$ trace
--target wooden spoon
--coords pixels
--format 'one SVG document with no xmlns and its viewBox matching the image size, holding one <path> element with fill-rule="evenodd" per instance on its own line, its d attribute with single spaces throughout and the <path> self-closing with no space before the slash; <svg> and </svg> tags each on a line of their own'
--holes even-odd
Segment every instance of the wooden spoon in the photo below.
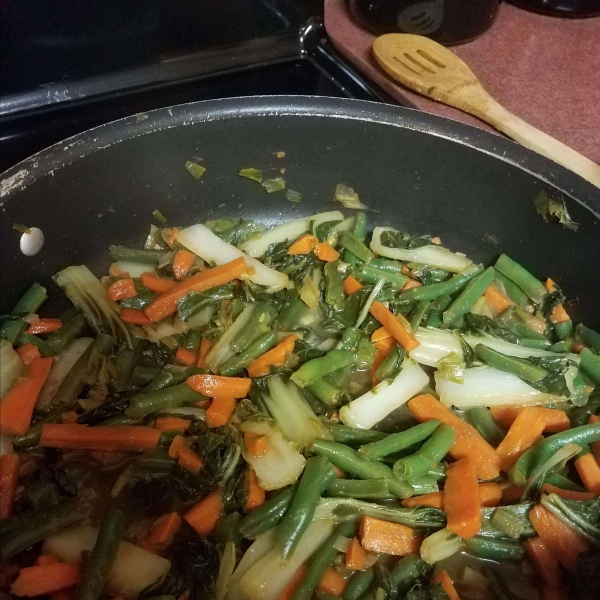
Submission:
<svg viewBox="0 0 600 600">
<path fill-rule="evenodd" d="M 522 120 L 505 109 L 489 95 L 466 64 L 452 52 L 439 44 L 425 37 L 411 34 L 387 34 L 376 39 L 373 46 L 375 58 L 382 68 L 397 81 L 421 94 L 469 113 L 485 121 L 523 145 L 559 163 L 600 188 L 600 166 L 548 135 Z"/>
</svg>

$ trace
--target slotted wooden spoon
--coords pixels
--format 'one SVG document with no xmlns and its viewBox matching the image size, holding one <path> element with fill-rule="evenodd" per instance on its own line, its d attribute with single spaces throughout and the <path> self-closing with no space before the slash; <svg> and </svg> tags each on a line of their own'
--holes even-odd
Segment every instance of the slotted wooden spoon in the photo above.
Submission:
<svg viewBox="0 0 600 600">
<path fill-rule="evenodd" d="M 377 62 L 392 77 L 404 85 L 426 96 L 474 115 L 523 145 L 559 163 L 600 188 L 600 166 L 509 112 L 490 96 L 467 65 L 451 51 L 426 37 L 410 34 L 386 34 L 375 40 L 373 50 Z"/>
</svg>

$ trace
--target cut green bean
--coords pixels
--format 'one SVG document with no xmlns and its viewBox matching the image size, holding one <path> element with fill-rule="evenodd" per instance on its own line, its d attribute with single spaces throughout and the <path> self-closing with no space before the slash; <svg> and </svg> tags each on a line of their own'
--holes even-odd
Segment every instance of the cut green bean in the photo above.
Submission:
<svg viewBox="0 0 600 600">
<path fill-rule="evenodd" d="M 442 326 L 448 326 L 457 319 L 466 314 L 494 280 L 495 275 L 495 271 L 493 267 L 489 267 L 467 283 L 465 288 L 458 297 L 443 314 Z"/>
<path fill-rule="evenodd" d="M 344 369 L 350 367 L 354 362 L 354 353 L 348 350 L 333 350 L 324 356 L 313 359 L 305 363 L 289 377 L 300 387 L 305 387 L 314 383 L 326 375 L 340 369 Z"/>
<path fill-rule="evenodd" d="M 252 319 L 246 324 L 231 343 L 231 349 L 236 353 L 241 352 L 252 344 L 258 338 L 262 335 L 268 333 L 268 326 L 272 320 L 275 313 L 274 309 L 265 302 L 260 301 L 252 314 Z"/>
<path fill-rule="evenodd" d="M 162 371 L 156 367 L 150 367 L 136 366 L 133 370 L 131 380 L 131 384 L 137 387 L 144 387 L 151 383 Z"/>
<path fill-rule="evenodd" d="M 481 272 L 481 267 L 479 266 L 466 273 L 460 273 L 455 275 L 450 279 L 446 281 L 422 286 L 416 288 L 412 288 L 401 293 L 400 298 L 406 301 L 410 299 L 417 301 L 426 300 L 432 301 L 444 295 L 451 295 L 461 290 L 475 277 Z"/>
<path fill-rule="evenodd" d="M 253 540 L 280 524 L 292 502 L 298 488 L 298 484 L 287 488 L 245 516 L 240 523 L 239 530 L 243 537 L 247 539 Z"/>
<path fill-rule="evenodd" d="M 226 362 L 219 369 L 219 374 L 225 376 L 231 376 L 235 375 L 248 366 L 255 360 L 264 354 L 275 346 L 277 342 L 277 334 L 274 332 L 267 332 L 257 338 L 243 351 L 237 356 Z"/>
<path fill-rule="evenodd" d="M 331 423 L 327 423 L 327 425 L 332 434 L 334 441 L 344 445 L 357 446 L 377 442 L 388 437 L 388 435 L 384 433 L 376 431 L 364 429 L 360 429 L 339 424 Z"/>
<path fill-rule="evenodd" d="M 25 333 L 21 335 L 16 344 L 18 347 L 22 346 L 26 344 L 32 344 L 38 348 L 42 356 L 50 356 L 50 351 L 45 341 L 35 335 Z"/>
<path fill-rule="evenodd" d="M 548 293 L 544 285 L 524 268 L 506 255 L 502 254 L 496 262 L 495 267 L 498 271 L 513 282 L 527 294 L 527 296 L 533 300 L 535 304 L 541 304 L 546 297 Z"/>
<path fill-rule="evenodd" d="M 446 465 L 443 463 L 438 463 L 434 468 L 428 471 L 427 475 L 433 478 L 434 480 L 439 481 L 445 478 L 446 469 Z"/>
<path fill-rule="evenodd" d="M 361 337 L 361 333 L 360 329 L 353 327 L 348 327 L 344 332 L 341 340 L 337 343 L 336 349 L 349 350 L 355 350 L 358 343 Z"/>
<path fill-rule="evenodd" d="M 326 490 L 327 494 L 332 497 L 340 497 L 366 499 L 386 499 L 389 495 L 389 483 L 387 479 L 372 479 L 364 480 L 336 479 L 330 484 Z"/>
<path fill-rule="evenodd" d="M 362 264 L 357 265 L 354 271 L 356 278 L 360 283 L 374 285 L 383 277 L 386 283 L 391 284 L 392 289 L 396 291 L 401 289 L 410 278 L 400 273 L 391 272 L 377 268 L 370 264 L 360 263 Z"/>
<path fill-rule="evenodd" d="M 283 308 L 272 324 L 272 329 L 280 331 L 290 331 L 298 325 L 301 318 L 304 313 L 308 308 L 306 304 L 299 298 L 296 298 L 283 307 Z"/>
<path fill-rule="evenodd" d="M 335 309 L 341 309 L 345 298 L 345 294 L 343 288 L 343 282 L 341 274 L 339 270 L 339 261 L 328 262 L 324 267 L 325 283 L 325 301 L 327 304 Z"/>
<path fill-rule="evenodd" d="M 342 390 L 325 379 L 320 379 L 305 388 L 319 400 L 324 404 L 328 406 L 339 406 L 341 402 Z"/>
<path fill-rule="evenodd" d="M 578 324 L 575 330 L 577 337 L 587 346 L 593 349 L 595 352 L 600 354 L 600 333 L 597 332 L 587 327 L 582 324 Z"/>
<path fill-rule="evenodd" d="M 505 292 L 508 297 L 519 307 L 526 310 L 531 305 L 531 301 L 525 292 L 516 284 L 497 270 L 496 271 L 495 284 L 500 290 Z"/>
<path fill-rule="evenodd" d="M 340 235 L 338 244 L 349 251 L 362 261 L 366 263 L 370 262 L 372 255 L 371 250 L 352 232 L 344 231 Z"/>
<path fill-rule="evenodd" d="M 561 322 L 554 324 L 554 329 L 559 340 L 564 340 L 568 338 L 572 338 L 574 333 L 573 322 L 570 320 Z"/>
<path fill-rule="evenodd" d="M 418 302 L 414 310 L 410 316 L 409 323 L 413 332 L 420 326 L 422 321 L 425 317 L 430 309 L 431 302 L 429 301 L 423 300 Z"/>
<path fill-rule="evenodd" d="M 406 594 L 422 576 L 427 570 L 427 566 L 423 560 L 415 554 L 403 557 L 399 560 L 389 572 L 390 587 L 400 595 Z"/>
<path fill-rule="evenodd" d="M 549 373 L 544 369 L 534 365 L 527 360 L 505 355 L 483 344 L 477 344 L 474 349 L 476 356 L 489 365 L 501 371 L 513 374 L 529 382 L 537 383 L 546 377 Z"/>
<path fill-rule="evenodd" d="M 492 447 L 497 447 L 504 438 L 506 433 L 495 420 L 489 408 L 485 407 L 475 407 L 477 408 L 470 409 L 467 414 L 469 419 L 480 434 Z"/>
<path fill-rule="evenodd" d="M 369 589 L 375 578 L 375 575 L 372 567 L 371 567 L 361 571 L 356 572 L 349 581 L 343 594 L 343 600 L 359 600 L 365 593 Z"/>
<path fill-rule="evenodd" d="M 36 313 L 48 297 L 47 290 L 38 283 L 34 283 L 25 293 L 13 308 L 10 314 L 29 314 Z M 14 345 L 23 333 L 27 325 L 23 319 L 17 319 L 4 322 L 0 328 L 0 337 L 8 340 Z"/>
<path fill-rule="evenodd" d="M 136 459 L 136 465 L 143 469 L 148 469 L 148 470 L 169 472 L 177 464 L 177 460 L 169 457 L 167 448 L 156 448 L 149 452 L 146 452 Z"/>
<path fill-rule="evenodd" d="M 472 538 L 464 540 L 467 547 L 470 552 L 478 557 L 499 562 L 517 562 L 523 559 L 526 553 L 524 546 L 520 542 L 477 536 Z"/>
<path fill-rule="evenodd" d="M 113 261 L 124 261 L 140 263 L 151 265 L 158 265 L 160 261 L 168 251 L 164 250 L 150 250 L 146 249 L 142 250 L 129 248 L 121 246 L 112 245 L 108 247 L 110 256 Z"/>
<path fill-rule="evenodd" d="M 403 266 L 402 262 L 396 260 L 379 258 L 372 258 L 369 264 L 374 267 L 380 270 L 384 271 L 388 273 L 399 274 L 403 274 Z"/>
<path fill-rule="evenodd" d="M 396 343 L 385 357 L 377 369 L 375 374 L 376 378 L 382 381 L 385 379 L 392 377 L 399 368 L 406 354 L 406 350 L 402 348 Z"/>
<path fill-rule="evenodd" d="M 26 433 L 20 436 L 14 436 L 12 439 L 12 444 L 18 448 L 30 448 L 38 445 L 40 440 L 42 427 L 44 423 L 60 423 L 63 412 L 63 408 L 59 406 L 51 409 L 43 418 L 30 427 Z"/>
<path fill-rule="evenodd" d="M 143 389 L 143 393 L 161 390 L 182 383 L 189 377 L 193 375 L 206 373 L 206 369 L 200 368 L 188 368 L 175 371 L 162 371 Z"/>
<path fill-rule="evenodd" d="M 364 445 L 358 450 L 359 454 L 365 458 L 371 460 L 379 459 L 390 454 L 403 450 L 425 440 L 434 433 L 440 424 L 440 421 L 434 419 L 418 425 L 406 430 L 395 434 L 389 435 L 382 440 Z"/>
<path fill-rule="evenodd" d="M 565 476 L 558 473 L 553 473 L 546 477 L 545 482 L 560 488 L 562 489 L 580 492 L 584 492 L 585 491 L 583 487 L 573 482 Z"/>
<path fill-rule="evenodd" d="M 191 402 L 198 402 L 206 399 L 203 395 L 195 391 L 185 382 L 174 386 L 154 391 L 147 392 L 145 391 L 132 397 L 129 406 L 125 412 L 126 415 L 133 418 L 143 417 L 149 414 L 166 410 L 177 408 Z"/>
<path fill-rule="evenodd" d="M 581 359 L 580 364 L 580 369 L 599 386 L 600 384 L 600 357 L 596 355 L 588 348 L 584 348 L 580 354 Z"/>
<path fill-rule="evenodd" d="M 82 314 L 78 314 L 64 323 L 61 328 L 49 335 L 45 341 L 47 349 L 50 355 L 55 355 L 61 352 L 76 339 L 82 336 L 89 326 Z"/>
</svg>

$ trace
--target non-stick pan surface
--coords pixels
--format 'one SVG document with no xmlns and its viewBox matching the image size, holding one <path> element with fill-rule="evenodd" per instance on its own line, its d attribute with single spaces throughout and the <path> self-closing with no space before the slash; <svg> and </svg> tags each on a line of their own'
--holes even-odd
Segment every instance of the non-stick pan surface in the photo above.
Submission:
<svg viewBox="0 0 600 600">
<path fill-rule="evenodd" d="M 352 186 L 371 210 L 371 223 L 441 236 L 443 244 L 480 261 L 491 261 L 503 250 L 540 277 L 552 276 L 568 293 L 574 318 L 596 327 L 600 325 L 600 190 L 560 166 L 501 137 L 439 117 L 407 109 L 360 101 L 305 97 L 255 97 L 193 103 L 123 119 L 81 134 L 35 155 L 4 174 L 1 188 L 2 222 L 0 238 L 2 313 L 9 309 L 26 287 L 36 279 L 54 289 L 49 276 L 68 265 L 86 263 L 100 276 L 109 264 L 107 248 L 110 243 L 142 245 L 154 210 L 159 208 L 172 224 L 184 224 L 224 215 L 252 217 L 268 224 L 333 208 L 332 198 L 337 182 Z M 556 223 L 545 223 L 535 210 L 531 200 L 542 189 L 565 198 L 572 218 L 581 224 L 576 233 Z M 289 203 L 282 192 L 269 195 L 258 183 L 236 176 L 237 169 L 246 167 L 262 168 L 267 176 L 280 176 L 282 167 L 287 186 L 304 194 L 301 204 Z M 11 228 L 14 222 L 41 228 L 47 238 L 40 254 L 26 258 L 19 250 L 19 233 Z M 183 167 L 187 160 L 199 161 L 208 169 L 200 182 L 193 179 Z M 284 150 L 284 159 L 273 155 Z"/>
</svg>

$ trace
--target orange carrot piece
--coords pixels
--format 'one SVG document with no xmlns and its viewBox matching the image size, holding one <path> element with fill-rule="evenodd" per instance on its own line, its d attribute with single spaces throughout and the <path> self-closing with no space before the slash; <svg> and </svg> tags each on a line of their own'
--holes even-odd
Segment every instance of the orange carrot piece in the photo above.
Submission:
<svg viewBox="0 0 600 600">
<path fill-rule="evenodd" d="M 14 384 L 0 403 L 0 433 L 7 435 L 23 435 L 29 428 L 35 405 L 41 389 L 47 378 L 54 360 L 50 357 L 33 359 L 27 377 Z"/>
<path fill-rule="evenodd" d="M 145 313 L 141 310 L 129 308 L 123 308 L 120 315 L 123 322 L 127 324 L 140 326 L 147 325 L 151 325 L 152 321 L 147 317 Z"/>
<path fill-rule="evenodd" d="M 560 564 L 553 556 L 548 548 L 540 537 L 535 537 L 527 540 L 523 543 L 530 559 L 532 561 L 544 583 L 552 589 L 556 589 L 561 587 L 563 578 Z"/>
<path fill-rule="evenodd" d="M 204 462 L 202 458 L 188 446 L 184 445 L 178 450 L 178 462 L 179 466 L 192 473 L 195 474 L 199 473 L 203 466 Z"/>
<path fill-rule="evenodd" d="M 78 423 L 78 420 L 80 415 L 75 411 L 70 411 L 63 413 L 61 416 L 60 422 L 64 424 L 71 423 Z"/>
<path fill-rule="evenodd" d="M 180 347 L 176 352 L 175 356 L 178 361 L 185 365 L 189 367 L 195 367 L 197 363 L 197 353 L 193 352 L 193 351 L 186 348 Z"/>
<path fill-rule="evenodd" d="M 453 427 L 456 434 L 456 439 L 449 453 L 456 460 L 463 458 L 471 458 L 476 468 L 478 478 L 484 481 L 495 479 L 500 473 L 501 460 L 496 452 L 472 426 L 458 418 L 454 413 L 429 394 L 425 394 L 416 397 L 408 402 L 409 409 L 420 422 L 436 419 Z"/>
<path fill-rule="evenodd" d="M 351 295 L 355 293 L 363 287 L 353 276 L 349 276 L 344 279 L 343 284 L 343 290 L 346 295 Z"/>
<path fill-rule="evenodd" d="M 192 375 L 187 380 L 188 385 L 193 389 L 208 397 L 227 396 L 235 398 L 245 398 L 249 391 L 252 382 L 250 378 L 227 377 L 207 374 Z"/>
<path fill-rule="evenodd" d="M 555 324 L 568 321 L 571 319 L 565 310 L 562 304 L 560 304 L 555 306 L 550 316 L 550 320 Z"/>
<path fill-rule="evenodd" d="M 176 435 L 171 442 L 168 449 L 168 456 L 174 459 L 178 459 L 181 448 L 185 447 L 186 445 L 184 438 L 180 435 Z"/>
<path fill-rule="evenodd" d="M 25 365 L 28 366 L 37 358 L 41 358 L 41 354 L 38 347 L 32 343 L 28 343 L 16 349 L 17 354 L 18 354 Z"/>
<path fill-rule="evenodd" d="M 295 343 L 298 337 L 294 334 L 287 337 L 273 348 L 253 361 L 247 368 L 248 375 L 252 378 L 254 378 L 271 374 L 270 366 L 280 367 L 284 365 L 289 355 L 293 352 Z"/>
<path fill-rule="evenodd" d="M 265 435 L 260 435 L 251 431 L 244 434 L 244 444 L 249 454 L 255 457 L 263 456 L 268 453 L 269 449 L 266 437 Z"/>
<path fill-rule="evenodd" d="M 476 535 L 482 524 L 481 503 L 475 466 L 469 458 L 463 458 L 448 465 L 446 472 L 446 480 L 444 490 L 444 510 L 447 516 L 447 529 L 463 538 L 468 539 Z"/>
<path fill-rule="evenodd" d="M 176 286 L 177 286 L 177 282 L 169 279 L 158 277 L 150 273 L 143 273 L 141 276 L 141 282 L 144 287 L 153 292 L 161 294 L 167 292 L 171 290 Z"/>
<path fill-rule="evenodd" d="M 486 507 L 498 506 L 502 499 L 502 490 L 500 485 L 494 482 L 487 482 L 483 483 L 479 483 L 478 486 L 481 506 Z M 429 506 L 443 510 L 444 504 L 444 491 L 439 491 L 417 496 L 415 496 L 402 501 L 403 507 L 412 508 L 416 506 Z"/>
<path fill-rule="evenodd" d="M 450 600 L 461 600 L 455 588 L 451 579 L 448 574 L 445 570 L 442 570 L 436 574 L 431 583 L 441 583 L 443 589 L 446 594 Z"/>
<path fill-rule="evenodd" d="M 201 342 L 198 357 L 197 364 L 196 366 L 200 368 L 205 368 L 205 359 L 209 352 L 212 347 L 212 343 L 208 338 L 203 338 Z"/>
<path fill-rule="evenodd" d="M 591 453 L 578 457 L 575 462 L 575 466 L 580 478 L 583 483 L 586 490 L 596 495 L 600 495 L 600 467 Z"/>
<path fill-rule="evenodd" d="M 512 484 L 508 481 L 501 485 L 502 491 L 502 503 L 507 504 L 515 501 L 520 499 L 525 489 L 525 486 L 516 486 Z"/>
<path fill-rule="evenodd" d="M 579 555 L 590 550 L 590 544 L 582 538 L 573 530 L 562 522 L 542 505 L 538 504 L 530 511 L 529 516 L 533 526 L 546 547 L 555 559 L 571 573 L 575 572 Z"/>
<path fill-rule="evenodd" d="M 405 291 L 422 286 L 422 283 L 413 279 L 408 279 L 410 280 L 406 282 L 401 289 L 401 291 Z"/>
<path fill-rule="evenodd" d="M 591 451 L 597 463 L 600 465 L 600 441 L 597 441 L 590 444 Z M 588 422 L 589 424 L 598 423 L 600 422 L 600 418 L 596 415 L 591 415 Z"/>
<path fill-rule="evenodd" d="M 361 522 L 360 532 L 361 538 L 361 543 L 364 549 L 372 552 L 389 554 L 399 556 L 403 556 L 417 553 L 422 541 L 421 537 L 416 536 L 413 529 L 404 525 L 381 520 L 372 517 L 364 516 Z"/>
<path fill-rule="evenodd" d="M 377 350 L 374 359 L 373 364 L 370 370 L 372 385 L 374 388 L 380 381 L 375 374 L 377 370 L 385 358 L 385 354 L 379 350 Z"/>
<path fill-rule="evenodd" d="M 200 272 L 179 283 L 169 291 L 165 292 L 145 307 L 144 312 L 151 322 L 156 322 L 176 312 L 177 308 L 176 302 L 191 292 L 199 292 L 219 286 L 229 282 L 241 276 L 246 271 L 246 264 L 243 257 L 240 257 L 231 262 L 209 269 Z"/>
<path fill-rule="evenodd" d="M 79 566 L 71 563 L 57 563 L 51 564 L 22 568 L 17 578 L 12 584 L 10 590 L 13 595 L 33 597 L 47 594 L 70 587 L 78 583 L 81 575 Z"/>
<path fill-rule="evenodd" d="M 40 319 L 30 324 L 25 333 L 28 334 L 32 334 L 51 333 L 59 330 L 62 326 L 62 320 L 57 318 L 46 318 L 44 319 Z"/>
<path fill-rule="evenodd" d="M 514 304 L 512 300 L 507 296 L 500 291 L 494 284 L 491 284 L 484 293 L 486 300 L 489 305 L 495 312 L 500 313 L 502 312 Z"/>
<path fill-rule="evenodd" d="M 345 578 L 333 568 L 327 568 L 318 586 L 318 590 L 323 593 L 327 593 L 337 597 L 341 597 L 345 590 L 347 583 Z"/>
<path fill-rule="evenodd" d="M 351 542 L 346 553 L 346 558 L 345 560 L 346 568 L 350 570 L 356 570 L 361 571 L 365 569 L 366 553 L 360 542 L 355 536 Z"/>
<path fill-rule="evenodd" d="M 206 425 L 211 428 L 215 428 L 223 426 L 229 421 L 236 407 L 236 398 L 229 396 L 219 396 L 214 398 L 206 411 Z"/>
<path fill-rule="evenodd" d="M 41 554 L 36 560 L 34 564 L 34 566 L 42 566 L 46 565 L 55 564 L 59 562 L 56 558 L 50 555 L 45 555 Z"/>
<path fill-rule="evenodd" d="M 249 512 L 265 503 L 265 490 L 259 485 L 255 471 L 250 466 L 246 472 L 247 490 L 247 499 L 244 508 L 244 512 Z"/>
<path fill-rule="evenodd" d="M 325 241 L 317 244 L 314 250 L 314 252 L 319 259 L 326 262 L 332 262 L 338 259 L 341 254 Z"/>
<path fill-rule="evenodd" d="M 7 519 L 12 513 L 19 475 L 20 463 L 18 455 L 14 454 L 8 454 L 0 457 L 0 519 Z"/>
<path fill-rule="evenodd" d="M 304 579 L 307 569 L 306 565 L 302 564 L 297 570 L 284 589 L 278 597 L 277 600 L 291 600 L 296 590 L 300 585 Z"/>
<path fill-rule="evenodd" d="M 547 278 L 547 279 L 544 285 L 547 291 L 552 292 L 555 288 L 556 284 L 555 283 L 551 278 Z"/>
<path fill-rule="evenodd" d="M 502 500 L 502 489 L 498 483 L 492 482 L 487 482 L 483 483 L 479 483 L 478 485 L 481 507 L 489 507 L 498 506 Z"/>
<path fill-rule="evenodd" d="M 384 357 L 390 352 L 395 345 L 397 341 L 392 337 L 388 337 L 390 338 L 386 338 L 373 342 L 377 350 L 383 353 Z"/>
<path fill-rule="evenodd" d="M 173 417 L 164 417 L 155 419 L 154 428 L 163 431 L 186 431 L 190 426 L 190 421 L 186 419 Z"/>
<path fill-rule="evenodd" d="M 166 240 L 167 245 L 172 249 L 174 248 L 177 236 L 177 235 L 180 231 L 180 229 L 176 227 L 173 227 L 169 233 L 169 234 Z"/>
<path fill-rule="evenodd" d="M 223 508 L 223 503 L 222 499 L 224 488 L 218 488 L 206 496 L 186 513 L 183 517 L 198 534 L 206 536 L 213 534 L 217 527 Z"/>
<path fill-rule="evenodd" d="M 54 447 L 64 449 L 82 449 L 108 451 L 141 451 L 147 448 L 155 448 L 158 444 L 161 434 L 159 430 L 150 427 L 125 425 L 89 427 L 78 424 L 54 424 L 48 423 L 43 425 L 39 445 L 43 447 Z"/>
<path fill-rule="evenodd" d="M 190 271 L 194 263 L 196 257 L 193 253 L 186 250 L 178 250 L 173 257 L 172 266 L 172 270 L 177 281 L 181 281 Z"/>
<path fill-rule="evenodd" d="M 289 246 L 288 251 L 288 255 L 304 255 L 308 254 L 314 250 L 319 243 L 318 239 L 316 237 L 309 234 L 304 234 Z"/>
<path fill-rule="evenodd" d="M 536 407 L 539 414 L 543 416 L 545 421 L 544 428 L 544 432 L 551 433 L 556 433 L 564 431 L 570 428 L 570 422 L 568 417 L 565 412 L 561 410 L 542 407 Z M 491 411 L 492 415 L 501 426 L 508 430 L 520 414 L 525 411 L 527 407 L 491 407 Z"/>
<path fill-rule="evenodd" d="M 374 331 L 371 337 L 371 342 L 375 343 L 379 341 L 393 339 L 392 336 L 385 327 L 381 327 Z"/>
<path fill-rule="evenodd" d="M 573 490 L 569 490 L 557 487 L 549 483 L 544 483 L 541 488 L 541 493 L 549 494 L 553 493 L 563 498 L 567 499 L 583 501 L 587 501 L 595 499 L 597 495 L 591 492 L 582 492 Z"/>
<path fill-rule="evenodd" d="M 172 512 L 161 517 L 153 523 L 151 530 L 145 542 L 157 551 L 163 550 L 171 544 L 174 536 L 182 525 L 183 521 L 182 517 L 176 512 Z"/>
<path fill-rule="evenodd" d="M 375 301 L 371 307 L 370 312 L 376 320 L 380 322 L 400 345 L 409 351 L 414 349 L 420 345 L 410 330 L 410 326 L 404 325 L 401 320 L 379 301 Z"/>
<path fill-rule="evenodd" d="M 135 297 L 137 294 L 134 282 L 132 278 L 123 278 L 125 279 L 120 279 L 112 283 L 109 287 L 107 293 L 110 299 L 114 301 Z"/>
</svg>

